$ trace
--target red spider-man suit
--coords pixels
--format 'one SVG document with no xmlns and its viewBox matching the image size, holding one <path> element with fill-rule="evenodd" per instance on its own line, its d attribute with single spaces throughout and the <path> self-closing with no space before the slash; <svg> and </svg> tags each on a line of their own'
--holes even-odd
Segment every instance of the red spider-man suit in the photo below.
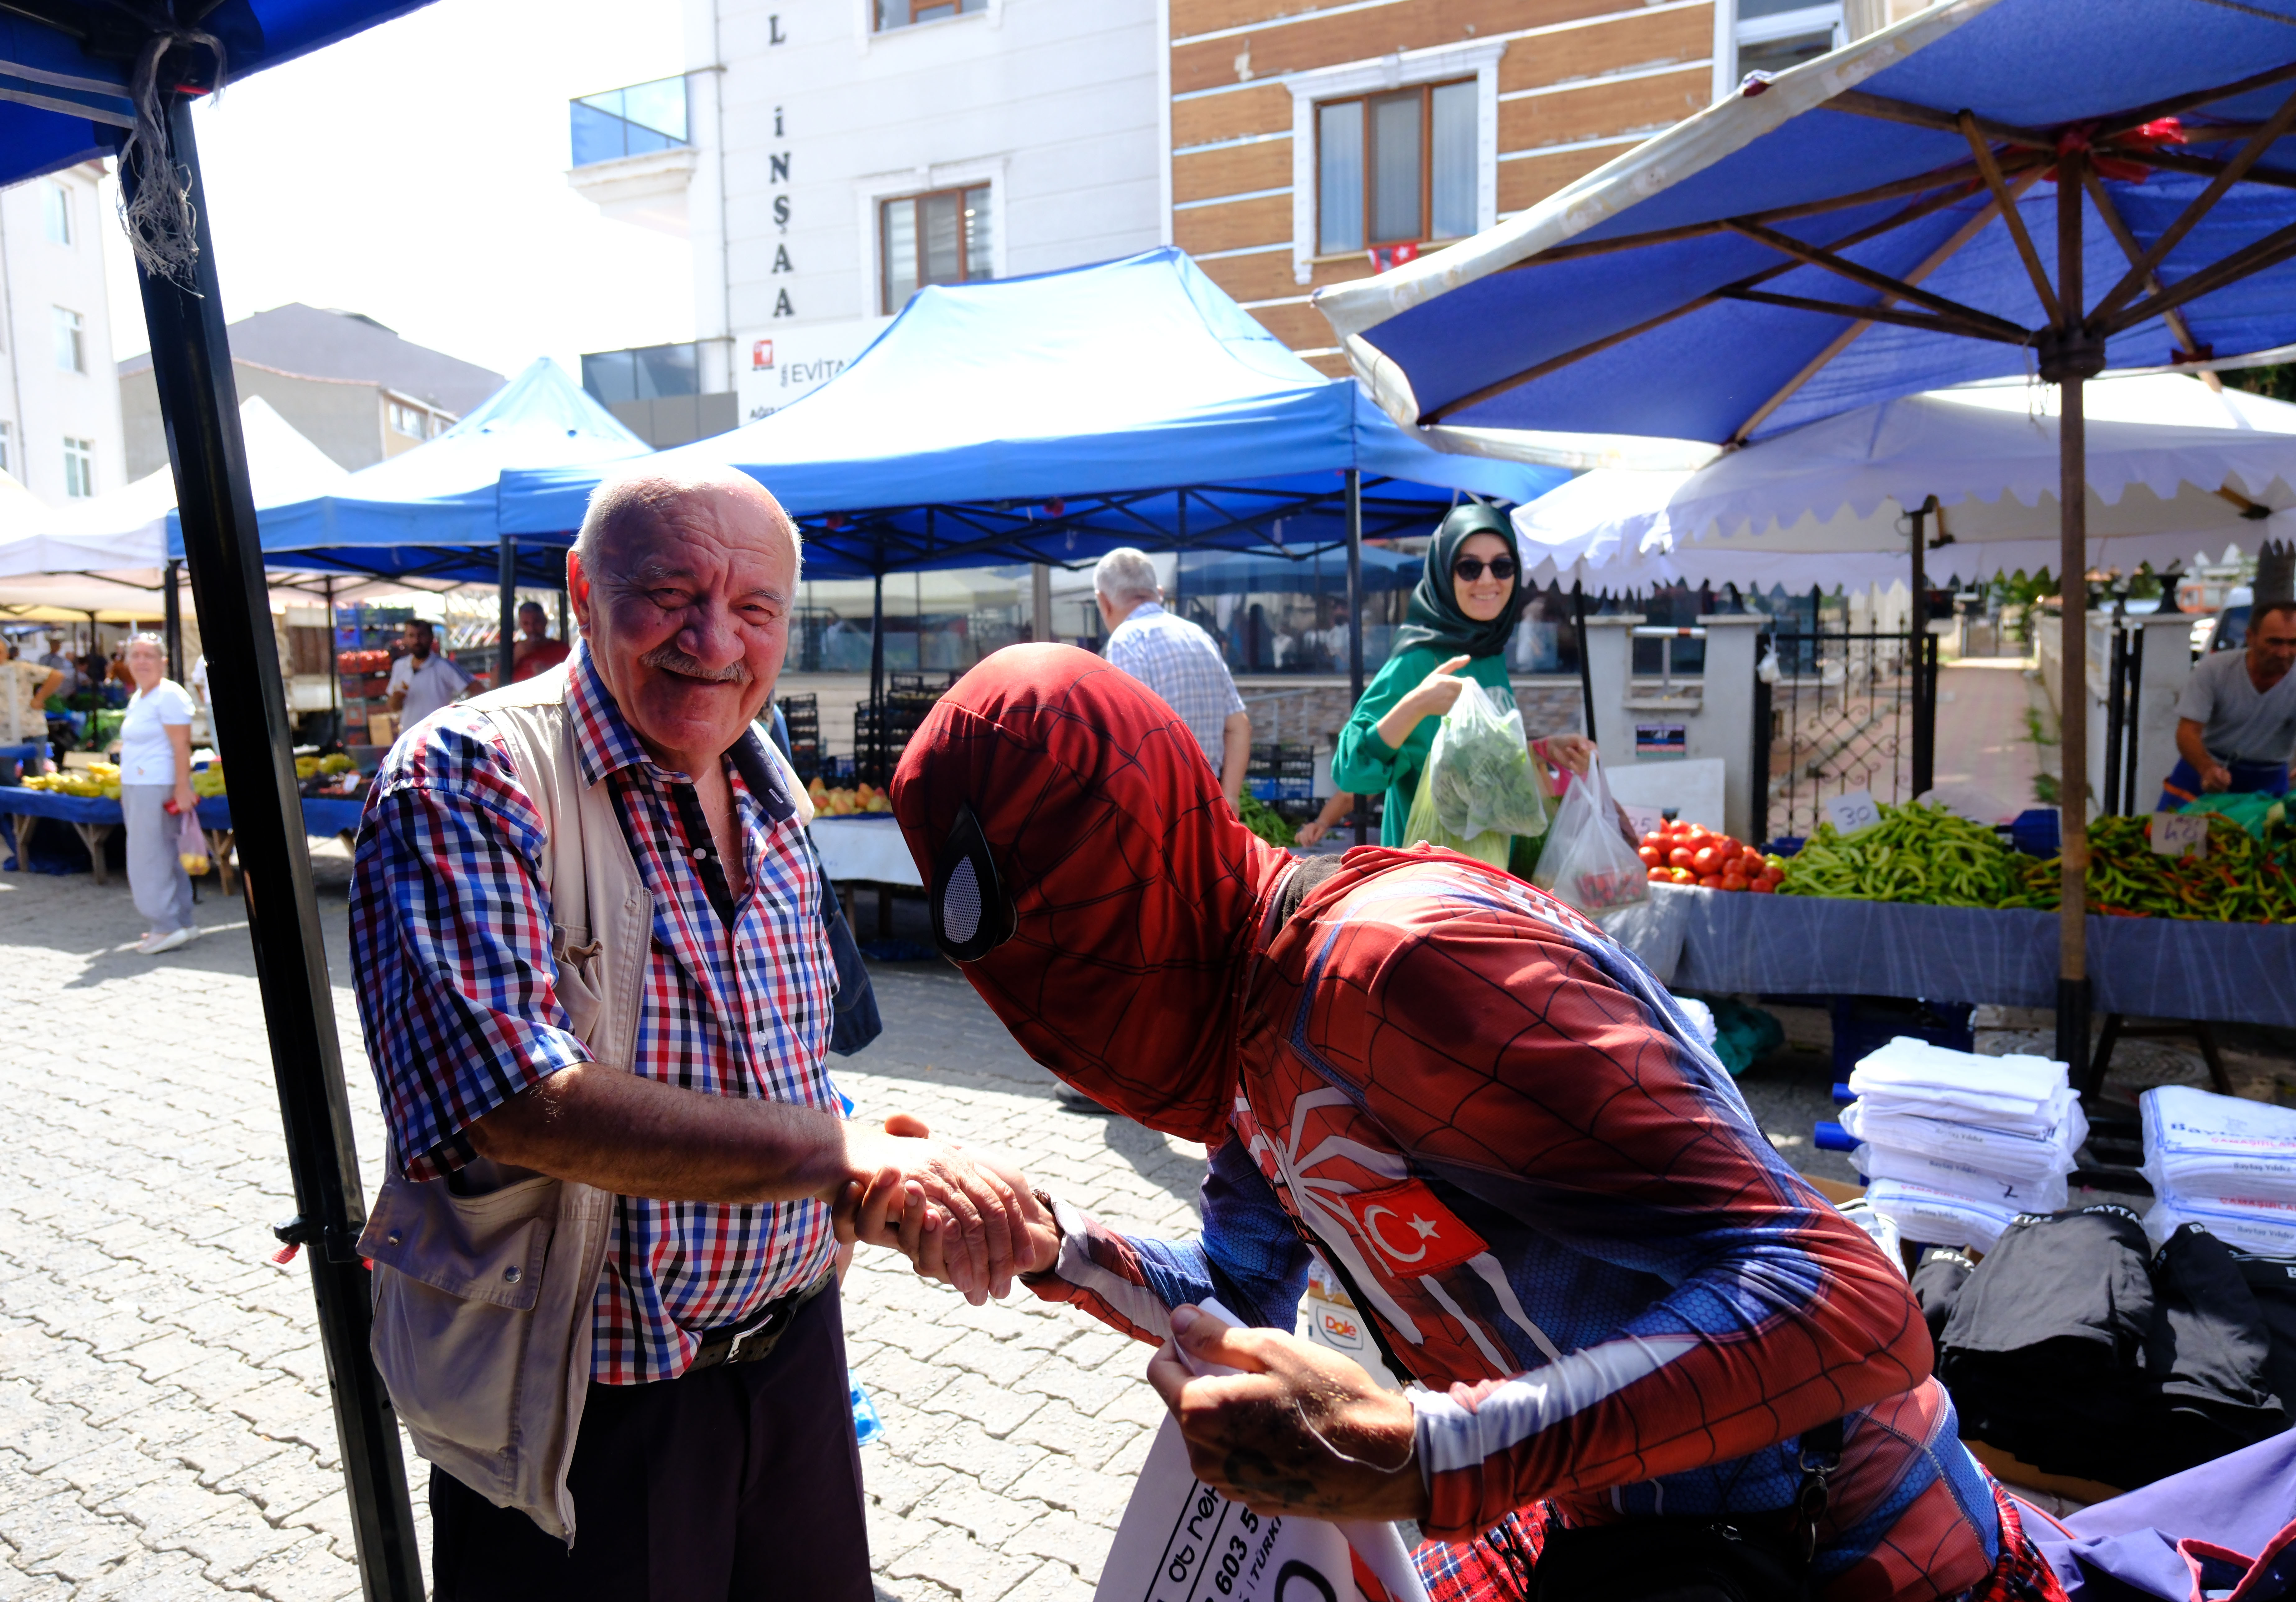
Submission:
<svg viewBox="0 0 2296 1602">
<path fill-rule="evenodd" d="M 1421 1565 L 1439 1595 L 1509 1589 L 1507 1549 L 1534 1552 L 1545 1522 L 1779 1511 L 1795 1496 L 1800 1433 L 1847 1414 L 1844 1445 L 1812 1573 L 1827 1602 L 2056 1590 L 1988 1477 L 1963 1449 L 1904 1275 L 1775 1155 L 1723 1071 L 1645 969 L 1578 916 L 1505 875 L 1447 852 L 1360 848 L 1302 899 L 1285 892 L 1300 866 L 1237 822 L 1185 724 L 1140 684 L 1073 648 L 1023 645 L 993 655 L 945 697 L 906 747 L 892 804 L 972 982 L 1032 1056 L 1086 1093 L 1153 1128 L 1213 1146 L 1201 1240 L 1185 1245 L 1119 1234 L 1065 1205 L 1058 1269 L 1037 1290 L 1151 1342 L 1168 1337 L 1169 1308 L 1214 1296 L 1254 1322 L 1292 1329 L 1311 1246 L 1342 1271 L 1412 1376 L 1418 1457 L 1431 1498 Z"/>
</svg>

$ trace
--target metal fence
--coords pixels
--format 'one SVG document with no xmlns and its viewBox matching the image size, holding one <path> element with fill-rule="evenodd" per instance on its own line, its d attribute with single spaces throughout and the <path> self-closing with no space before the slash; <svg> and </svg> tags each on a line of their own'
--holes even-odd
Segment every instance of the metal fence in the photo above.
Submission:
<svg viewBox="0 0 2296 1602">
<path fill-rule="evenodd" d="M 1864 790 L 1878 801 L 1904 801 L 1931 788 L 1939 640 L 1931 634 L 1864 632 L 1822 627 L 1777 629 L 1764 635 L 1758 653 L 1752 760 L 1762 838 L 1807 837 L 1825 817 L 1827 800 Z"/>
</svg>

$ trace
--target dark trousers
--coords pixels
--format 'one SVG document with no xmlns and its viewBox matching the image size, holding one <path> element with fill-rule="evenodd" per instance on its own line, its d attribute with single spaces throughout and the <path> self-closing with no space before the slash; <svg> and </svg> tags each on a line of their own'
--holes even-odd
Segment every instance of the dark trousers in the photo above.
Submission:
<svg viewBox="0 0 2296 1602">
<path fill-rule="evenodd" d="M 578 1534 L 571 1551 L 520 1512 L 498 1508 L 435 1466 L 430 1477 L 435 1602 L 711 1602 L 790 1597 L 817 1602 L 869 1602 L 873 1597 L 859 1462 L 852 1422 L 839 1298 L 832 1290 L 804 1306 L 770 1357 L 644 1385 L 590 1385 L 570 1477 Z"/>
</svg>

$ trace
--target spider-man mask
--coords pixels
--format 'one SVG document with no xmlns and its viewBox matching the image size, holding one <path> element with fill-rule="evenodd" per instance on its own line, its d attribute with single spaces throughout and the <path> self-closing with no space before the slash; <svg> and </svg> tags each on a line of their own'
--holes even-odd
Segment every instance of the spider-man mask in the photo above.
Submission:
<svg viewBox="0 0 2296 1602">
<path fill-rule="evenodd" d="M 1186 725 L 1136 679 L 1071 646 L 1012 646 L 986 660 L 942 698 L 908 743 L 891 787 L 892 809 L 932 896 L 935 937 L 1029 1055 L 1095 1099 L 1157 1130 L 1195 1141 L 1217 1141 L 1227 1121 L 1236 1079 L 1238 982 L 1259 904 L 1288 862 L 1237 821 Z"/>
</svg>

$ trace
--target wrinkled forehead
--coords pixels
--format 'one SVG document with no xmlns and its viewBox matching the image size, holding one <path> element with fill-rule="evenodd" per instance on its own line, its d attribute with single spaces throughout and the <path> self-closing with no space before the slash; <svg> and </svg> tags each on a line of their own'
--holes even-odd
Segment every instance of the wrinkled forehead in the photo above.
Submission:
<svg viewBox="0 0 2296 1602">
<path fill-rule="evenodd" d="M 716 485 L 703 485 L 624 508 L 601 532 L 598 561 L 609 573 L 638 585 L 671 581 L 745 588 L 762 587 L 784 594 L 795 577 L 795 543 L 784 515 L 769 499 Z"/>
</svg>

